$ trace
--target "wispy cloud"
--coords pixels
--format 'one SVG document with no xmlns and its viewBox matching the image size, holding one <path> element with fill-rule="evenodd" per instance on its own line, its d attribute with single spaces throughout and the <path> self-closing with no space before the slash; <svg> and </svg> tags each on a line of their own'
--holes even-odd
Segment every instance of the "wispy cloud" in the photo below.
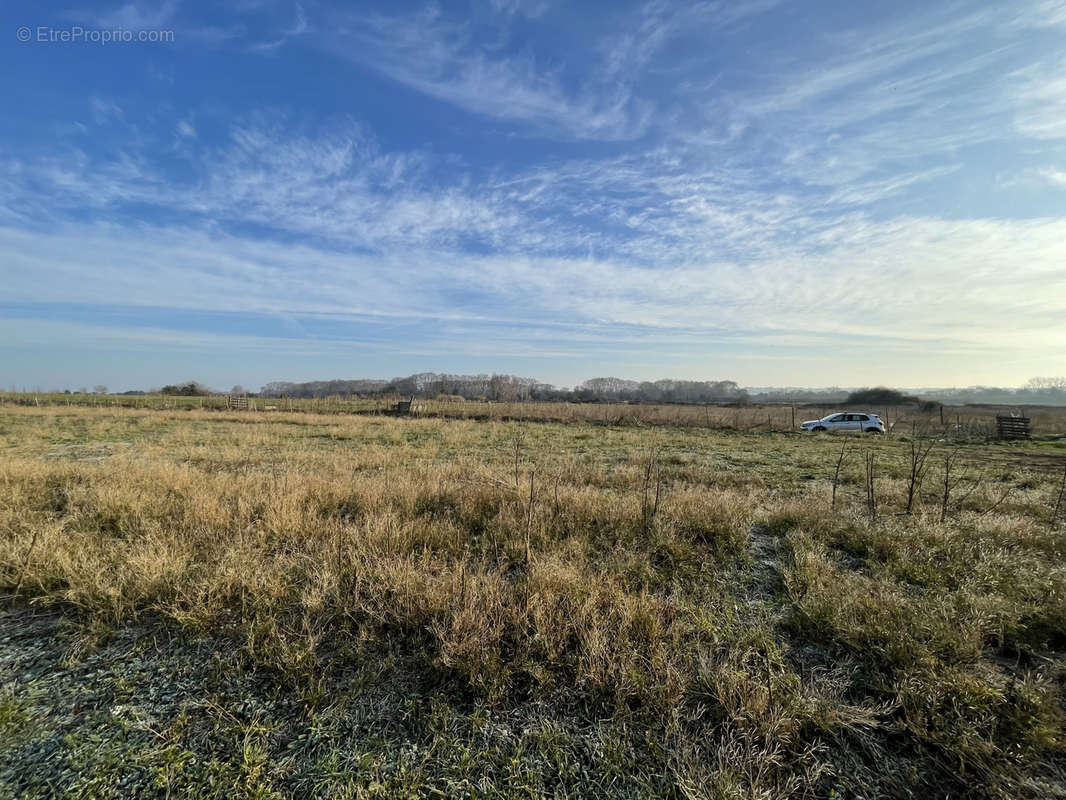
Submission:
<svg viewBox="0 0 1066 800">
<path fill-rule="evenodd" d="M 269 40 L 253 44 L 251 49 L 262 52 L 275 51 L 293 39 L 311 33 L 313 29 L 310 24 L 303 8 L 300 4 L 296 4 L 294 11 L 294 22 L 289 26 L 282 28 L 278 36 Z"/>
<path fill-rule="evenodd" d="M 322 42 L 340 56 L 359 63 L 421 93 L 479 115 L 533 125 L 542 133 L 581 139 L 631 139 L 640 136 L 649 123 L 649 105 L 635 98 L 624 84 L 588 81 L 574 89 L 568 89 L 558 68 L 541 64 L 532 53 L 511 52 L 505 55 L 478 38 L 469 23 L 448 20 L 439 9 L 431 7 L 414 16 L 392 17 L 379 14 L 345 15 L 332 23 Z"/>
<path fill-rule="evenodd" d="M 797 199 L 740 187 L 726 175 L 664 176 L 647 164 L 573 165 L 546 189 L 544 175 L 511 184 L 424 192 L 413 188 L 419 165 L 382 154 L 356 132 L 319 140 L 271 141 L 265 157 L 263 131 L 240 128 L 224 158 L 204 155 L 219 171 L 216 180 L 178 193 L 134 177 L 141 163 L 133 160 L 109 173 L 110 189 L 79 185 L 77 169 L 56 172 L 71 193 L 108 201 L 110 218 L 132 199 L 190 211 L 199 197 L 200 223 L 179 227 L 62 221 L 55 207 L 49 231 L 4 230 L 0 238 L 11 299 L 148 305 L 157 303 L 162 286 L 170 306 L 286 313 L 340 313 L 465 320 L 470 326 L 503 319 L 526 328 L 597 326 L 600 343 L 631 336 L 633 330 L 743 334 L 753 341 L 767 331 L 806 331 L 827 340 L 852 335 L 989 347 L 1016 331 L 1038 345 L 1055 346 L 1066 305 L 1066 220 L 942 220 L 905 217 L 877 220 L 857 209 L 846 215 L 815 216 Z M 617 213 L 620 231 L 578 227 L 600 253 L 582 256 L 550 233 L 555 221 L 576 209 L 597 219 Z M 289 231 L 326 240 L 294 241 L 215 229 L 218 222 L 275 224 L 286 217 Z M 473 229 L 487 238 L 506 231 L 543 231 L 516 248 L 503 243 L 480 255 L 466 246 Z M 364 227 L 342 248 L 358 215 L 338 198 L 356 190 Z M 374 195 L 374 185 L 390 187 L 387 203 Z M 477 194 L 494 199 L 482 209 L 473 199 Z M 272 179 L 282 184 L 274 195 L 266 185 Z M 663 212 L 647 213 L 664 197 Z M 335 214 L 324 222 L 315 210 Z M 17 187 L 23 176 L 7 175 Z M 367 216 L 365 205 L 381 204 Z"/>
<path fill-rule="evenodd" d="M 94 121 L 98 124 L 105 124 L 113 120 L 121 121 L 125 118 L 122 110 L 115 102 L 94 95 L 89 98 L 89 108 Z"/>
<path fill-rule="evenodd" d="M 768 61 L 772 68 L 763 81 L 748 82 L 742 93 L 728 94 L 714 107 L 766 150 L 777 155 L 788 175 L 812 182 L 837 183 L 850 192 L 855 181 L 896 179 L 901 167 L 916 174 L 944 167 L 967 150 L 995 142 L 1013 141 L 1019 132 L 1033 138 L 1058 138 L 1066 134 L 1061 122 L 1066 116 L 1066 89 L 1060 78 L 1066 74 L 1062 64 L 1048 63 L 1042 43 L 1030 41 L 1055 24 L 1057 4 L 1020 2 L 1005 19 L 999 6 L 936 6 L 919 14 L 907 15 L 877 27 L 823 33 L 816 53 L 783 54 Z M 693 133 L 694 143 L 706 137 Z"/>
<path fill-rule="evenodd" d="M 180 120 L 177 124 L 177 133 L 182 137 L 195 139 L 197 135 L 195 128 L 189 120 Z"/>
<path fill-rule="evenodd" d="M 1018 99 L 1015 121 L 1018 132 L 1026 136 L 1040 140 L 1057 140 L 1066 139 L 1066 59 L 1053 61 L 1044 60 L 1019 69 L 1012 74 L 1012 87 Z"/>
<path fill-rule="evenodd" d="M 507 15 L 521 15 L 531 18 L 537 18 L 546 13 L 551 6 L 550 0 L 489 0 L 489 4 L 495 12 Z"/>
<path fill-rule="evenodd" d="M 1056 186 L 1066 188 L 1066 170 L 1048 167 L 1039 170 L 1039 176 L 1049 183 Z"/>
<path fill-rule="evenodd" d="M 135 31 L 157 29 L 172 21 L 179 7 L 179 0 L 163 0 L 163 2 L 146 2 L 142 0 L 131 0 L 131 1 L 105 11 L 96 13 L 80 12 L 75 16 L 100 28 L 121 29 Z"/>
<path fill-rule="evenodd" d="M 592 47 L 582 52 L 538 57 L 529 49 L 502 46 L 513 39 L 509 21 L 517 12 L 534 19 L 544 15 L 549 7 L 547 3 L 495 2 L 491 4 L 499 16 L 488 28 L 452 18 L 434 4 L 413 15 L 393 16 L 371 13 L 340 14 L 324 26 L 320 42 L 339 56 L 354 61 L 416 91 L 481 116 L 533 126 L 538 135 L 573 139 L 630 140 L 643 136 L 653 124 L 661 90 L 647 91 L 641 86 L 643 75 L 672 39 L 703 28 L 719 33 L 736 24 L 778 6 L 782 0 L 759 0 L 747 3 L 705 2 L 682 4 L 651 0 L 633 11 L 619 11 L 612 15 L 614 26 L 594 37 Z"/>
</svg>

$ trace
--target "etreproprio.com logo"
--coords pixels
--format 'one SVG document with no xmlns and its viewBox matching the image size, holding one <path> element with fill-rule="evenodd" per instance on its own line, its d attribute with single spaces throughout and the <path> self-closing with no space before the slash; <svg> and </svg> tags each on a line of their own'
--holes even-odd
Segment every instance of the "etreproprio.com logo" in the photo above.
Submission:
<svg viewBox="0 0 1066 800">
<path fill-rule="evenodd" d="M 16 31 L 16 40 L 26 43 L 67 44 L 161 43 L 174 43 L 174 31 L 158 29 L 144 30 L 87 28 L 80 26 L 61 28 L 49 26 L 20 26 Z"/>
</svg>

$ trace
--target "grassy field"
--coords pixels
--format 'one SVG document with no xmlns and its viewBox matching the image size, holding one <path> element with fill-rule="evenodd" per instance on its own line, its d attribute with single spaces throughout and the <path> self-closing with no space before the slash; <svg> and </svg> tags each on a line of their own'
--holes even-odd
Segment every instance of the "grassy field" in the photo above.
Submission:
<svg viewBox="0 0 1066 800">
<path fill-rule="evenodd" d="M 450 396 L 439 399 L 417 399 L 414 403 L 415 417 L 500 422 L 548 422 L 661 427 L 691 427 L 746 431 L 781 432 L 797 430 L 800 422 L 840 410 L 840 406 L 794 405 L 783 404 L 746 406 L 639 403 L 503 402 L 464 401 Z M 1066 407 L 1032 406 L 1020 409 L 1001 406 L 932 406 L 926 409 L 911 405 L 853 409 L 879 414 L 893 433 L 908 434 L 915 430 L 970 439 L 995 438 L 995 415 L 1022 412 L 1031 419 L 1034 436 L 1066 435 Z M 227 396 L 113 395 L 0 392 L 0 406 L 136 409 L 168 411 L 227 410 Z M 321 398 L 249 398 L 249 410 L 258 413 L 285 413 L 391 415 L 399 397 L 377 397 L 369 398 L 333 396 Z"/>
<path fill-rule="evenodd" d="M 4 404 L 0 410 L 0 740 L 0 797 L 687 797 L 1066 797 L 1066 501 L 1062 496 L 1066 443 L 958 444 L 899 435 L 866 439 L 677 425 L 568 424 L 364 416 Z"/>
</svg>

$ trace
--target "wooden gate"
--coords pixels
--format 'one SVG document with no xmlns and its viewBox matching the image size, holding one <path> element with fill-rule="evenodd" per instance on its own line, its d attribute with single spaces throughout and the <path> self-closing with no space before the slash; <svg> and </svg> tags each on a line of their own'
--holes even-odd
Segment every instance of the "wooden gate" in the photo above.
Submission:
<svg viewBox="0 0 1066 800">
<path fill-rule="evenodd" d="M 1026 417 L 997 415 L 996 419 L 997 433 L 998 438 L 1002 440 L 1026 440 L 1031 438 L 1031 424 L 1030 419 Z"/>
</svg>

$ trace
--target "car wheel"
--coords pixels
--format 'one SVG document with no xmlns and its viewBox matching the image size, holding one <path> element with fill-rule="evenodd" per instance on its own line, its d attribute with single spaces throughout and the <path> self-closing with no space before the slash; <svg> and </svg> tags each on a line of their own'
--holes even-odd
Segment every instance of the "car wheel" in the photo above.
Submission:
<svg viewBox="0 0 1066 800">
<path fill-rule="evenodd" d="M 883 435 L 883 431 L 880 429 L 875 427 L 871 427 L 864 430 L 867 433 L 881 435 Z"/>
<path fill-rule="evenodd" d="M 827 429 L 823 426 L 817 426 L 811 429 L 814 432 L 825 432 Z"/>
</svg>

